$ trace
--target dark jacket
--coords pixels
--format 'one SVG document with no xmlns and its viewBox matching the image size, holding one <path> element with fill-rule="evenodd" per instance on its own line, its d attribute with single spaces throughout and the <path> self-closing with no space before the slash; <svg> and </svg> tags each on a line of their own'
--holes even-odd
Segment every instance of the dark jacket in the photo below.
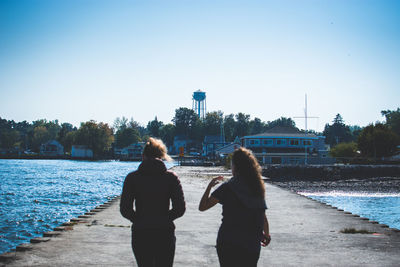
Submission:
<svg viewBox="0 0 400 267">
<path fill-rule="evenodd" d="M 133 230 L 144 229 L 174 229 L 175 227 L 173 220 L 183 215 L 185 211 L 185 205 L 184 196 L 180 182 L 175 173 L 167 170 L 163 162 L 157 159 L 147 159 L 142 162 L 137 170 L 127 175 L 124 182 L 120 205 L 120 211 L 122 215 L 133 223 Z M 170 209 L 170 200 L 172 203 L 172 209 Z M 132 207 L 135 203 L 135 209 Z"/>
</svg>

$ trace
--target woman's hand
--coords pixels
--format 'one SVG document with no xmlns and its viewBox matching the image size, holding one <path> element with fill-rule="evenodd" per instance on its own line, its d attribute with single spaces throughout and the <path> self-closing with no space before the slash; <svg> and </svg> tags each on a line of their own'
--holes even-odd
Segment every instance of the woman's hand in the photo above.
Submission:
<svg viewBox="0 0 400 267">
<path fill-rule="evenodd" d="M 209 182 L 209 183 L 203 195 L 199 204 L 199 209 L 200 211 L 204 211 L 214 206 L 219 202 L 218 199 L 217 199 L 212 196 L 210 196 L 210 192 L 212 188 L 213 187 L 223 180 L 223 176 L 219 176 L 214 178 Z"/>
<path fill-rule="evenodd" d="M 210 188 L 214 187 L 216 185 L 221 181 L 223 180 L 223 176 L 220 176 L 213 178 L 210 182 L 208 186 Z"/>
<path fill-rule="evenodd" d="M 269 246 L 267 245 L 271 242 L 271 238 L 270 234 L 265 234 L 264 232 L 263 237 L 263 239 L 261 241 L 261 245 L 264 247 Z"/>
</svg>

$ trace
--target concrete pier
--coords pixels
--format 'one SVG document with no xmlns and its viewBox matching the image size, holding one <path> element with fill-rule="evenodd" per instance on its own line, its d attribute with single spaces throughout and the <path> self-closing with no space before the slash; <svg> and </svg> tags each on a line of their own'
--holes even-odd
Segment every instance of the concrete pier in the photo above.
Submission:
<svg viewBox="0 0 400 267">
<path fill-rule="evenodd" d="M 258 266 L 399 266 L 400 258 L 400 231 L 367 220 L 298 195 L 267 183 L 267 215 L 270 222 L 272 240 L 270 245 L 262 250 Z M 18 247 L 16 252 L 10 252 L 0 256 L 0 266 L 136 266 L 130 243 L 130 223 L 119 215 L 119 198 L 112 201 L 85 215 L 75 219 L 31 242 Z M 211 178 L 221 174 L 229 178 L 231 174 L 218 167 L 175 167 L 174 171 L 179 175 L 183 186 L 187 205 L 187 210 L 184 216 L 176 221 L 176 229 L 177 243 L 175 259 L 175 266 L 218 266 L 218 258 L 214 247 L 221 216 L 221 209 L 219 205 L 205 212 L 199 212 L 197 208 L 203 191 Z M 345 229 L 365 230 L 366 234 L 349 234 L 341 233 Z"/>
</svg>

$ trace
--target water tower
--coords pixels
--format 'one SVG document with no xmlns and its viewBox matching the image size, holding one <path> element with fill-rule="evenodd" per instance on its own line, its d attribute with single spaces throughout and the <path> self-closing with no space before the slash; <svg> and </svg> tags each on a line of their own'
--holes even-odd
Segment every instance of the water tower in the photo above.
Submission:
<svg viewBox="0 0 400 267">
<path fill-rule="evenodd" d="M 198 90 L 193 93 L 193 99 L 192 97 L 193 102 L 192 105 L 192 109 L 198 114 L 199 118 L 204 119 L 206 112 L 206 93 L 200 90 Z"/>
</svg>

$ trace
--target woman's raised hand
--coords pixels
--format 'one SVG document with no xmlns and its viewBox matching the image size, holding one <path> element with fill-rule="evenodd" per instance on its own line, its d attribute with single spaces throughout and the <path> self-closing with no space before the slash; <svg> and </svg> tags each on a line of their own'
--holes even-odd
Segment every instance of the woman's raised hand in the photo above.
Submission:
<svg viewBox="0 0 400 267">
<path fill-rule="evenodd" d="M 214 178 L 210 181 L 210 182 L 208 186 L 211 188 L 218 184 L 219 182 L 223 180 L 223 176 L 219 176 Z"/>
</svg>

